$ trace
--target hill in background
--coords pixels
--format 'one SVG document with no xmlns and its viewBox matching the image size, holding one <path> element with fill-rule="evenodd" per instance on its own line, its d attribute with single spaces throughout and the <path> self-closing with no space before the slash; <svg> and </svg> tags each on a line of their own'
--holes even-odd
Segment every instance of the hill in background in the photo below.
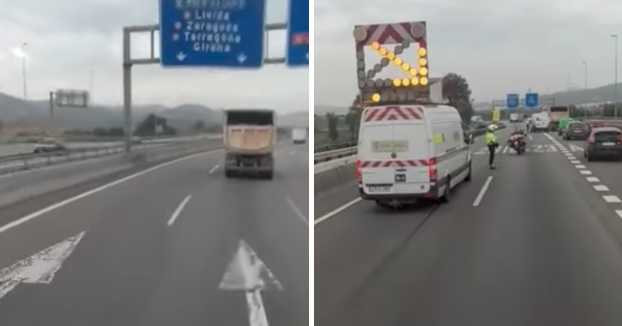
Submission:
<svg viewBox="0 0 622 326">
<path fill-rule="evenodd" d="M 135 124 L 141 121 L 147 116 L 154 113 L 167 119 L 168 124 L 182 133 L 190 131 L 201 120 L 207 128 L 221 126 L 223 121 L 224 114 L 222 109 L 214 109 L 198 104 L 186 104 L 171 108 L 160 105 L 135 105 L 132 110 L 133 120 Z M 123 107 L 110 107 L 98 105 L 94 105 L 87 108 L 54 108 L 54 124 L 57 128 L 74 129 L 86 129 L 122 127 L 124 123 Z M 0 93 L 0 120 L 4 126 L 15 127 L 44 127 L 50 125 L 50 107 L 48 101 L 27 101 Z M 298 126 L 305 127 L 309 125 L 309 112 L 296 112 L 277 115 L 277 124 L 281 126 Z"/>
</svg>

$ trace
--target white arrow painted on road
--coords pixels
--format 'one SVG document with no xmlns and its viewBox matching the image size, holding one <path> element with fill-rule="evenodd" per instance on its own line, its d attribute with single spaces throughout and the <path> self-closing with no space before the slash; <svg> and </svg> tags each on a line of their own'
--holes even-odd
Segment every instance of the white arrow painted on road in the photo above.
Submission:
<svg viewBox="0 0 622 326">
<path fill-rule="evenodd" d="M 220 285 L 220 289 L 232 291 L 244 291 L 246 295 L 249 317 L 250 326 L 269 326 L 262 299 L 261 292 L 271 286 L 276 288 L 282 291 L 282 285 L 250 246 L 241 240 L 238 248 L 232 260 L 229 264 L 226 270 Z"/>
<path fill-rule="evenodd" d="M 243 53 L 240 53 L 237 57 L 237 58 L 239 62 L 240 63 L 244 63 L 248 57 Z"/>
<path fill-rule="evenodd" d="M 0 270 L 0 299 L 10 292 L 21 283 L 32 284 L 49 284 L 53 279 L 56 272 L 61 268 L 63 263 L 71 254 L 85 234 L 85 231 L 75 236 L 67 239 L 42 251 L 12 265 L 4 269 Z"/>
<path fill-rule="evenodd" d="M 182 61 L 188 56 L 182 52 L 179 52 L 176 57 L 179 61 Z"/>
</svg>

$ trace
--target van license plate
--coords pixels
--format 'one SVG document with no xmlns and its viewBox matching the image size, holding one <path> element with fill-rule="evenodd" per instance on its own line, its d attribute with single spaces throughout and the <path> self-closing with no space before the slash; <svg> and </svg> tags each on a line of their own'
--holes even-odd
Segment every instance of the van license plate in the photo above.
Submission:
<svg viewBox="0 0 622 326">
<path fill-rule="evenodd" d="M 382 185 L 380 186 L 368 186 L 368 190 L 370 193 L 373 192 L 377 193 L 378 192 L 388 192 L 390 191 L 392 186 L 388 185 Z"/>
<path fill-rule="evenodd" d="M 601 144 L 603 144 L 603 146 L 613 146 L 616 144 L 612 142 L 605 142 Z"/>
<path fill-rule="evenodd" d="M 395 174 L 395 182 L 406 182 L 406 175 L 404 174 Z"/>
</svg>

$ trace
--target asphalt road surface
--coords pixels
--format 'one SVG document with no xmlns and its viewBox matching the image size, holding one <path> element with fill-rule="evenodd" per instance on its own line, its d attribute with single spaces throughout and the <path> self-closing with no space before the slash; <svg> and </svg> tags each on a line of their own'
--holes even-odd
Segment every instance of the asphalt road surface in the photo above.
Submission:
<svg viewBox="0 0 622 326">
<path fill-rule="evenodd" d="M 308 146 L 285 143 L 277 147 L 275 178 L 271 181 L 256 179 L 226 179 L 222 170 L 223 150 L 190 157 L 119 179 L 102 181 L 99 188 L 86 192 L 69 189 L 63 192 L 55 206 L 49 206 L 49 198 L 35 198 L 28 202 L 0 210 L 0 326 L 51 325 L 134 326 L 181 325 L 258 325 L 260 311 L 264 313 L 270 325 L 308 325 L 308 163 Z M 259 279 L 267 285 L 260 291 L 245 291 L 245 281 L 258 286 Z"/>
<path fill-rule="evenodd" d="M 582 155 L 583 142 L 567 142 L 552 134 L 530 134 L 528 152 L 520 157 L 500 146 L 496 171 L 488 170 L 485 155 L 474 155 L 474 173 L 472 182 L 462 184 L 453 192 L 450 203 L 423 205 L 402 210 L 383 209 L 370 202 L 356 201 L 357 191 L 355 182 L 315 197 L 315 325 L 399 326 L 408 325 L 444 326 L 481 326 L 622 325 L 622 204 L 618 196 L 622 196 L 622 162 L 585 162 Z M 500 130 L 500 141 L 506 141 L 509 130 Z M 480 138 L 472 147 L 476 153 L 483 145 Z"/>
</svg>

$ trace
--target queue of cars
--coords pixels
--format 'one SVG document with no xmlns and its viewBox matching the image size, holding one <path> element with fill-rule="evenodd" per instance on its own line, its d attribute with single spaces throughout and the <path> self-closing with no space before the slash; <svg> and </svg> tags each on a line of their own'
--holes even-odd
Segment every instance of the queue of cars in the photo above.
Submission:
<svg viewBox="0 0 622 326">
<path fill-rule="evenodd" d="M 565 140 L 585 140 L 584 153 L 584 157 L 589 161 L 593 161 L 602 158 L 613 158 L 622 159 L 622 130 L 614 126 L 610 126 L 604 121 L 593 121 L 587 122 L 577 121 L 569 118 L 560 122 L 558 133 Z"/>
</svg>

